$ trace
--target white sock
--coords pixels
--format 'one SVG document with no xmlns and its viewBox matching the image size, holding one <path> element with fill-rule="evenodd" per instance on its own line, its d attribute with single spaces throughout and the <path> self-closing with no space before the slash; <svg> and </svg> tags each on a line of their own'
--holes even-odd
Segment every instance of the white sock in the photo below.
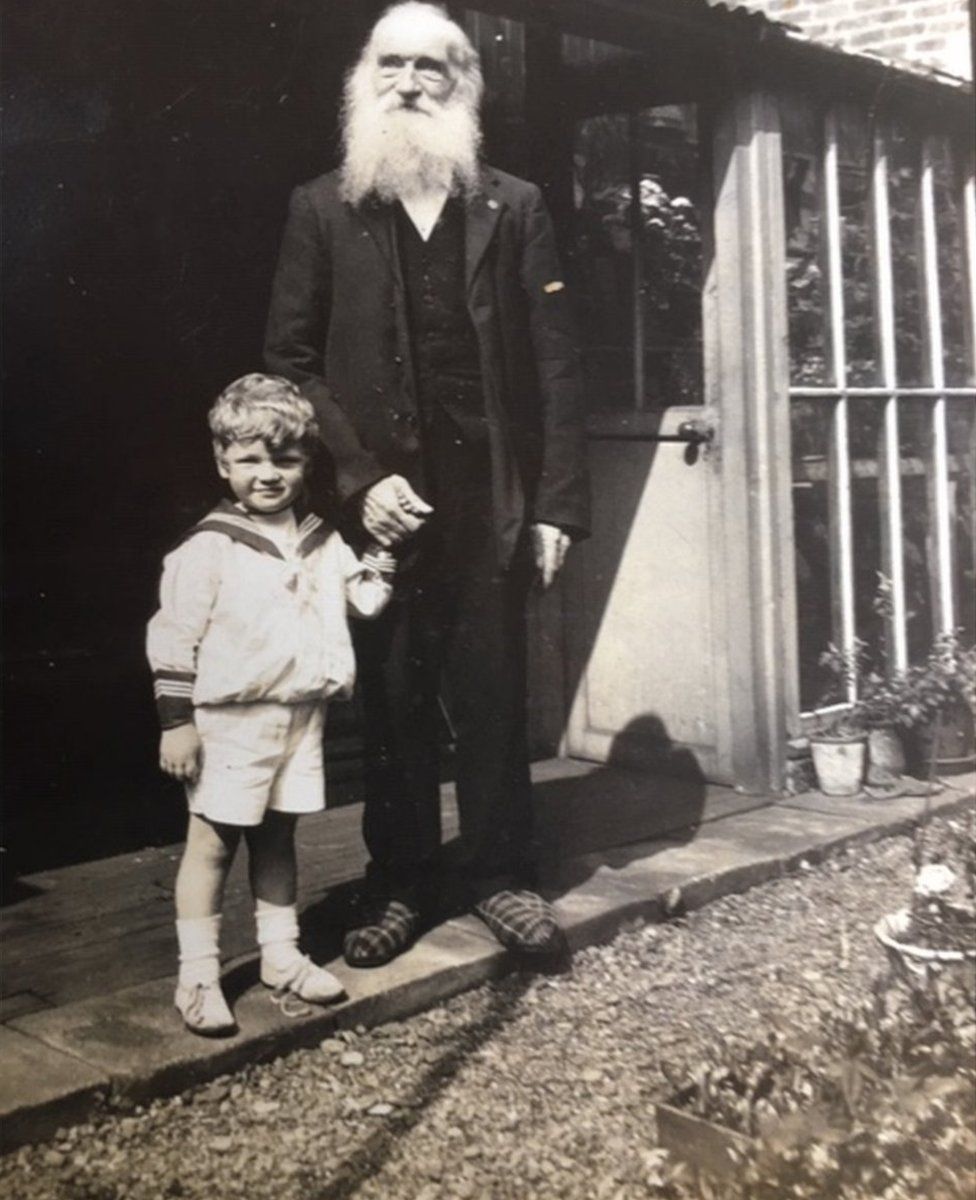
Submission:
<svg viewBox="0 0 976 1200">
<path fill-rule="evenodd" d="M 186 986 L 216 983 L 219 979 L 219 932 L 221 920 L 220 913 L 212 916 L 176 919 L 176 927 L 179 949 L 179 983 Z"/>
<path fill-rule="evenodd" d="M 285 970 L 301 957 L 298 945 L 299 929 L 295 905 L 280 906 L 256 899 L 256 913 L 257 939 L 263 961 L 275 970 Z"/>
</svg>

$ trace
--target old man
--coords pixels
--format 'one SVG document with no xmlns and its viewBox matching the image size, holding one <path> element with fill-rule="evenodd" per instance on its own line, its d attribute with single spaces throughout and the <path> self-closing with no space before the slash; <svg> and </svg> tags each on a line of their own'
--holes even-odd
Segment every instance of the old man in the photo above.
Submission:
<svg viewBox="0 0 976 1200">
<path fill-rule="evenodd" d="M 366 742 L 364 836 L 371 859 L 368 874 L 370 902 L 344 941 L 344 955 L 352 966 L 380 966 L 404 950 L 420 931 L 433 889 L 449 879 L 440 858 L 439 747 L 453 729 L 460 835 L 449 878 L 462 884 L 464 900 L 503 944 L 527 954 L 553 954 L 564 944 L 551 907 L 533 891 L 533 813 L 526 740 L 525 603 L 534 575 L 549 586 L 572 540 L 586 533 L 588 502 L 583 453 L 580 375 L 553 231 L 538 188 L 481 163 L 478 113 L 483 83 L 477 55 L 462 29 L 435 5 L 411 2 L 391 7 L 379 20 L 346 83 L 342 168 L 294 190 L 274 284 L 265 347 L 268 368 L 299 383 L 314 404 L 334 462 L 338 495 L 369 536 L 396 550 L 401 563 L 396 600 L 381 620 L 362 629 L 358 647 Z"/>
</svg>

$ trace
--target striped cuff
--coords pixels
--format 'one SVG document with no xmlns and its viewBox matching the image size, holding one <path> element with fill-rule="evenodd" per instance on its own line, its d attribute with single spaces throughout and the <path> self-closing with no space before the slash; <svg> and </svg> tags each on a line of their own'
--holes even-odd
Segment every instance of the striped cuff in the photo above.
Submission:
<svg viewBox="0 0 976 1200">
<path fill-rule="evenodd" d="M 192 722 L 194 709 L 192 695 L 195 678 L 194 673 L 161 669 L 154 672 L 154 694 L 160 725 L 164 730 Z"/>
<path fill-rule="evenodd" d="M 361 562 L 364 567 L 375 571 L 382 575 L 393 575 L 396 570 L 396 559 L 392 553 L 375 544 L 369 544 L 362 557 Z"/>
</svg>

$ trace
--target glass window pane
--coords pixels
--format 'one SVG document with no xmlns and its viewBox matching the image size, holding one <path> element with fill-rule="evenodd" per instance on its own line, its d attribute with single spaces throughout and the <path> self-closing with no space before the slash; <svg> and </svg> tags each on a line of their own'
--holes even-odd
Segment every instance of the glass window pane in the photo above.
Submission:
<svg viewBox="0 0 976 1200">
<path fill-rule="evenodd" d="M 701 189 L 695 108 L 688 105 L 667 105 L 635 113 L 594 116 L 577 122 L 574 144 L 574 280 L 582 342 L 582 357 L 590 401 L 602 409 L 635 408 L 639 389 L 642 408 L 650 409 L 703 402 Z M 638 382 L 634 340 L 640 337 L 642 381 Z M 635 202 L 633 180 L 639 189 Z"/>
<path fill-rule="evenodd" d="M 669 105 L 641 111 L 636 124 L 638 141 L 637 162 L 640 184 L 640 300 L 644 361 L 644 404 L 647 409 L 703 402 L 702 311 L 702 262 L 700 178 L 695 108 L 689 105 Z"/>
<path fill-rule="evenodd" d="M 835 630 L 832 591 L 830 471 L 829 437 L 835 401 L 794 400 L 791 405 L 792 447 L 792 483 L 795 541 L 796 587 L 798 610 L 800 700 L 803 711 L 814 710 L 820 703 L 833 677 L 819 665 L 819 658 L 831 642 L 839 642 L 839 630 Z"/>
<path fill-rule="evenodd" d="M 920 139 L 901 124 L 893 124 L 888 135 L 888 177 L 892 256 L 897 380 L 901 386 L 922 386 L 930 382 L 925 346 L 921 283 L 919 212 L 920 179 Z"/>
<path fill-rule="evenodd" d="M 574 284 L 587 396 L 595 408 L 633 408 L 633 242 L 631 234 L 630 146 L 628 117 L 624 114 L 588 117 L 576 124 L 574 147 Z"/>
<path fill-rule="evenodd" d="M 561 56 L 564 63 L 577 68 L 593 67 L 608 63 L 633 62 L 641 60 L 642 55 L 640 51 L 605 42 L 573 35 L 563 34 L 561 38 Z"/>
<path fill-rule="evenodd" d="M 461 23 L 479 54 L 485 83 L 485 103 L 489 108 L 502 110 L 510 118 L 520 120 L 523 114 L 525 86 L 525 36 L 523 22 L 466 8 L 462 14 Z"/>
<path fill-rule="evenodd" d="M 965 273 L 966 269 L 962 209 L 962 181 L 948 138 L 941 137 L 934 140 L 933 167 L 938 246 L 939 285 L 941 297 L 945 380 L 949 386 L 965 386 L 973 381 L 973 366 L 965 325 L 968 310 Z"/>
<path fill-rule="evenodd" d="M 793 385 L 821 385 L 831 383 L 826 291 L 821 228 L 822 212 L 821 174 L 822 148 L 821 140 L 822 120 L 820 113 L 802 104 L 787 104 L 783 113 L 784 195 L 787 243 L 787 285 L 789 336 L 790 380 Z"/>
<path fill-rule="evenodd" d="M 950 517 L 953 535 L 955 603 L 958 625 L 962 628 L 965 640 L 970 643 L 976 642 L 976 406 L 971 399 L 954 399 L 947 402 L 948 443 L 950 463 Z"/>
<path fill-rule="evenodd" d="M 884 662 L 885 619 L 879 612 L 880 585 L 886 569 L 884 550 L 887 537 L 887 491 L 884 479 L 885 448 L 884 441 L 884 401 L 860 398 L 848 402 L 848 435 L 851 464 L 854 587 L 855 591 L 855 633 L 866 645 L 871 665 L 880 668 Z"/>
<path fill-rule="evenodd" d="M 847 384 L 854 386 L 870 386 L 879 383 L 878 359 L 876 345 L 874 301 L 874 260 L 871 231 L 871 168 L 872 146 L 865 114 L 859 109 L 844 105 L 837 108 L 838 153 L 844 317 L 847 369 Z"/>
<path fill-rule="evenodd" d="M 909 660 L 917 663 L 925 658 L 934 636 L 934 615 L 936 608 L 937 559 L 934 538 L 935 523 L 934 519 L 933 474 L 932 401 L 903 398 L 899 402 L 899 423 L 901 447 L 901 472 L 904 561 L 906 588 L 906 617 Z"/>
</svg>

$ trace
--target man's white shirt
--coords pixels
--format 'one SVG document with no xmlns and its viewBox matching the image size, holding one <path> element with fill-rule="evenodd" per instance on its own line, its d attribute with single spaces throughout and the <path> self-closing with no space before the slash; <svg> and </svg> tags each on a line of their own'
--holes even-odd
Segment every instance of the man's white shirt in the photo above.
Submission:
<svg viewBox="0 0 976 1200">
<path fill-rule="evenodd" d="M 423 241 L 428 240 L 442 212 L 448 196 L 447 188 L 440 188 L 401 199 L 401 203 Z"/>
</svg>

